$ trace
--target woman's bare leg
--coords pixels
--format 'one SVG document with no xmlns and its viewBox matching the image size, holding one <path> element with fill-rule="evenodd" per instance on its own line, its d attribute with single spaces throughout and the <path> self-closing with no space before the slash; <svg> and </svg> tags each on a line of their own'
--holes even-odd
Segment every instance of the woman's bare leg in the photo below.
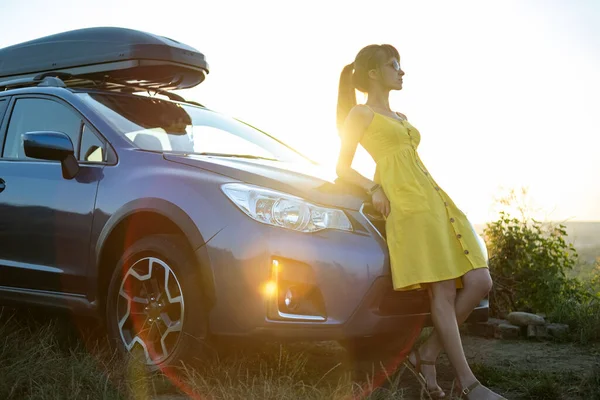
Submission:
<svg viewBox="0 0 600 400">
<path fill-rule="evenodd" d="M 490 291 L 492 287 L 492 281 L 488 268 L 481 268 L 472 270 L 463 276 L 463 289 L 457 294 L 455 303 L 456 317 L 458 325 L 462 324 L 468 317 L 479 303 Z M 425 360 L 435 360 L 439 354 L 443 349 L 439 336 L 434 328 L 433 332 L 420 349 Z"/>
<path fill-rule="evenodd" d="M 456 296 L 455 308 L 457 324 L 460 325 L 466 320 L 473 310 L 479 303 L 489 292 L 492 286 L 492 281 L 488 268 L 480 268 L 468 272 L 463 277 L 463 288 Z M 435 361 L 443 349 L 442 343 L 435 327 L 432 334 L 418 350 L 422 360 Z M 435 366 L 429 365 L 421 365 L 421 371 L 427 380 L 430 390 L 437 387 Z M 415 355 L 411 353 L 410 360 L 414 365 L 416 361 Z"/>
<path fill-rule="evenodd" d="M 455 305 L 456 301 L 456 289 L 454 280 L 448 280 L 429 284 L 429 292 L 431 307 L 431 315 L 434 327 L 439 332 L 438 336 L 455 371 L 458 381 L 462 387 L 466 387 L 477 380 L 476 379 L 468 364 L 464 353 L 457 322 Z"/>
</svg>

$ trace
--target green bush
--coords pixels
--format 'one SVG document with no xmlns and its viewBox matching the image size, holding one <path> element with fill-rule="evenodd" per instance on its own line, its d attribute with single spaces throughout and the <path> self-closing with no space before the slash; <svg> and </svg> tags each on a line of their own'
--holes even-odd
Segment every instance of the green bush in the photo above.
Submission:
<svg viewBox="0 0 600 400">
<path fill-rule="evenodd" d="M 576 340 L 582 343 L 592 340 L 600 340 L 600 295 L 597 290 L 598 274 L 585 282 L 569 275 L 579 260 L 575 247 L 566 240 L 567 235 L 564 224 L 545 224 L 533 219 L 518 219 L 509 217 L 505 212 L 501 212 L 498 220 L 488 225 L 484 231 L 484 235 L 490 258 L 489 265 L 494 284 L 490 297 L 491 316 L 503 318 L 511 311 L 522 311 L 546 314 L 551 321 L 569 324 Z"/>
<path fill-rule="evenodd" d="M 488 225 L 484 232 L 490 258 L 489 262 L 490 272 L 494 281 L 494 287 L 490 296 L 492 314 L 500 316 L 515 310 L 546 313 L 551 311 L 554 304 L 560 299 L 566 298 L 578 301 L 583 299 L 585 292 L 577 279 L 568 277 L 567 272 L 573 269 L 577 261 L 577 254 L 575 248 L 565 241 L 566 233 L 564 225 L 545 225 L 536 220 L 527 221 L 511 218 L 505 213 L 501 211 L 499 220 Z"/>
</svg>

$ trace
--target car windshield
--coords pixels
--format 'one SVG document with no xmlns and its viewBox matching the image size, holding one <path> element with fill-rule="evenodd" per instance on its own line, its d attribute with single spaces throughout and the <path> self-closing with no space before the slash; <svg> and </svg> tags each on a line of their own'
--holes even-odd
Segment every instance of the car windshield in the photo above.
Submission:
<svg viewBox="0 0 600 400">
<path fill-rule="evenodd" d="M 211 155 L 227 157 L 253 158 L 294 163 L 311 163 L 311 161 L 286 145 L 261 131 L 235 119 L 201 107 L 172 102 L 153 97 L 134 95 L 91 93 L 78 93 L 89 105 L 102 114 L 115 130 L 140 149 L 157 152 Z"/>
</svg>

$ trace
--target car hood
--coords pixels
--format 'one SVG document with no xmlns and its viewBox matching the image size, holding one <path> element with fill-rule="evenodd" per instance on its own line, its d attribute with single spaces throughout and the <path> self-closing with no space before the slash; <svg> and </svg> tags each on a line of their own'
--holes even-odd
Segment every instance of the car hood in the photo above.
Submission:
<svg viewBox="0 0 600 400">
<path fill-rule="evenodd" d="M 367 198 L 363 190 L 356 186 L 337 181 L 335 171 L 330 171 L 316 165 L 291 163 L 258 159 L 235 158 L 214 156 L 194 155 L 164 154 L 165 159 L 171 161 L 199 168 L 230 177 L 236 180 L 280 191 L 301 197 L 314 203 L 349 209 L 358 210 Z"/>
</svg>

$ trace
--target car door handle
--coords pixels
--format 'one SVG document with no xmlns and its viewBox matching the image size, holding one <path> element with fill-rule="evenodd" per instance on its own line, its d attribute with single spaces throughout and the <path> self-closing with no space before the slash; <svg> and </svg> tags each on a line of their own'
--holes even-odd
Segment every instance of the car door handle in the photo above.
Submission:
<svg viewBox="0 0 600 400">
<path fill-rule="evenodd" d="M 2 179 L 0 179 L 0 192 L 4 191 L 4 190 L 6 187 L 5 181 Z"/>
</svg>

